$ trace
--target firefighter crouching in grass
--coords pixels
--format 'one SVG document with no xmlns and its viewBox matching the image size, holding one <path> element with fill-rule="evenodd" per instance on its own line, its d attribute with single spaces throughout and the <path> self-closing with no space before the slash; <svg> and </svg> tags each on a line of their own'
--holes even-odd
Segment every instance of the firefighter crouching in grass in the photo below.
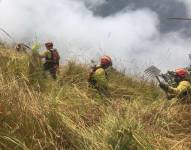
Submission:
<svg viewBox="0 0 191 150">
<path fill-rule="evenodd" d="M 180 101 L 181 99 L 181 102 L 191 102 L 191 84 L 187 78 L 188 77 L 188 73 L 186 69 L 182 68 L 181 69 L 177 69 L 175 72 L 176 74 L 175 78 L 175 82 L 176 82 L 178 86 L 176 87 L 175 88 L 168 85 L 164 83 L 160 83 L 160 85 L 161 89 L 162 89 L 169 94 L 174 94 L 176 98 L 177 97 Z"/>
<path fill-rule="evenodd" d="M 111 57 L 107 56 L 102 56 L 104 57 L 101 57 L 100 61 L 100 65 L 99 65 L 92 67 L 92 69 L 89 74 L 88 81 L 90 86 L 96 89 L 100 92 L 106 94 L 108 89 L 108 83 L 107 74 L 106 70 L 111 66 L 112 66 L 112 61 Z"/>
<path fill-rule="evenodd" d="M 59 66 L 59 64 L 60 56 L 58 52 L 54 47 L 52 42 L 48 42 L 44 44 L 46 45 L 45 46 L 47 50 L 42 54 L 41 53 L 40 57 L 45 59 L 45 63 L 43 64 L 44 70 L 49 72 L 53 79 L 57 79 L 57 73 Z"/>
</svg>

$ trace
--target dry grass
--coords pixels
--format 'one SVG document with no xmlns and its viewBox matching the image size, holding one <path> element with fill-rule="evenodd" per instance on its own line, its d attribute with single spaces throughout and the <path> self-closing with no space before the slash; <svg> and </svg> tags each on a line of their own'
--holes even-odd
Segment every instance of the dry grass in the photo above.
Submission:
<svg viewBox="0 0 191 150">
<path fill-rule="evenodd" d="M 45 78 L 39 60 L 34 57 L 25 54 L 17 53 L 12 50 L 1 48 L 0 53 L 1 62 L 0 71 L 0 118 L 1 122 L 0 127 L 0 149 L 11 150 L 23 149 L 37 150 L 41 149 L 46 150 L 60 150 L 64 149 L 77 150 L 85 149 L 100 150 L 108 150 L 112 149 L 119 150 L 153 150 L 157 149 L 166 150 L 174 150 L 191 149 L 191 138 L 190 134 L 191 130 L 190 111 L 191 105 L 178 104 L 175 100 L 171 101 L 164 100 L 161 92 L 155 85 L 143 80 L 136 80 L 125 75 L 113 69 L 109 70 L 110 92 L 108 96 L 101 95 L 95 90 L 89 88 L 86 79 L 88 70 L 86 65 L 77 64 L 71 61 L 61 69 L 59 81 L 55 82 L 49 77 Z"/>
</svg>

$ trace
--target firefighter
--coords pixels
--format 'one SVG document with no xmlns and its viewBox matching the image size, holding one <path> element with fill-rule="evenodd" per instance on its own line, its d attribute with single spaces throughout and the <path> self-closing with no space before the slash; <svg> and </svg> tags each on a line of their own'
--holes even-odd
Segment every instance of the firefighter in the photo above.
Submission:
<svg viewBox="0 0 191 150">
<path fill-rule="evenodd" d="M 48 71 L 51 75 L 53 79 L 57 79 L 57 71 L 59 67 L 60 56 L 57 50 L 57 49 L 54 48 L 53 42 L 47 42 L 46 44 L 45 42 L 46 51 L 42 54 L 40 56 L 45 59 L 45 63 L 43 65 L 45 71 Z"/>
<path fill-rule="evenodd" d="M 112 67 L 112 60 L 110 56 L 102 56 L 100 60 L 100 65 L 96 65 L 93 67 L 92 68 L 89 74 L 89 76 L 88 81 L 90 86 L 93 87 L 102 92 L 107 90 L 108 86 L 107 71 L 106 71 L 111 65 Z"/>
<path fill-rule="evenodd" d="M 175 74 L 175 81 L 177 85 L 177 87 L 173 87 L 168 85 L 164 83 L 160 83 L 160 85 L 161 89 L 162 89 L 166 92 L 170 94 L 174 94 L 178 99 L 189 101 L 190 100 L 191 88 L 191 84 L 188 79 L 187 76 L 188 78 L 188 71 L 186 69 L 182 68 L 178 69 L 176 69 Z"/>
</svg>

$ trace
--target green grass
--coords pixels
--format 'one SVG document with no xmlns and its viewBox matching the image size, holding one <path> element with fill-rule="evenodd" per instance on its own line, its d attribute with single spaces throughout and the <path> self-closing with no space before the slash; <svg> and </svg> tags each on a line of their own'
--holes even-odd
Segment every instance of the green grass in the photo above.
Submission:
<svg viewBox="0 0 191 150">
<path fill-rule="evenodd" d="M 43 73 L 41 61 L 33 55 L 27 55 L 23 53 L 17 53 L 11 49 L 2 48 L 0 50 L 0 110 L 0 149 L 5 150 L 61 150 L 65 149 L 72 150 L 162 150 L 168 150 L 191 149 L 190 138 L 191 126 L 191 105 L 179 105 L 176 100 L 170 101 L 165 100 L 163 94 L 157 86 L 142 79 L 136 79 L 120 72 L 114 69 L 109 69 L 109 95 L 105 96 L 100 94 L 95 90 L 88 87 L 87 79 L 88 67 L 84 64 L 78 64 L 73 61 L 71 61 L 61 67 L 58 81 L 54 81 Z"/>
</svg>

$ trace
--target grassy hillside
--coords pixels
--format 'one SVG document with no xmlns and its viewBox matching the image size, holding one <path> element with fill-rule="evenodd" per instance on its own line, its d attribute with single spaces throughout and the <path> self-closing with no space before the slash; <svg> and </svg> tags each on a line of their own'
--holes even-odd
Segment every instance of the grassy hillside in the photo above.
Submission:
<svg viewBox="0 0 191 150">
<path fill-rule="evenodd" d="M 153 150 L 157 149 L 164 150 L 172 150 L 191 149 L 191 139 L 190 135 L 191 129 L 191 105 L 179 105 L 176 100 L 170 101 L 166 101 L 162 92 L 153 84 L 142 79 L 138 80 L 127 76 L 113 69 L 109 69 L 109 80 L 110 86 L 108 95 L 99 94 L 96 90 L 89 88 L 86 79 L 88 71 L 87 65 L 81 64 L 76 64 L 73 60 L 61 67 L 58 81 L 54 81 L 49 77 L 45 76 L 42 70 L 40 61 L 34 55 L 27 55 L 23 53 L 16 53 L 14 50 L 0 47 L 0 100 L 0 149 L 5 150 L 63 150 L 65 149 L 72 150 Z"/>
</svg>

